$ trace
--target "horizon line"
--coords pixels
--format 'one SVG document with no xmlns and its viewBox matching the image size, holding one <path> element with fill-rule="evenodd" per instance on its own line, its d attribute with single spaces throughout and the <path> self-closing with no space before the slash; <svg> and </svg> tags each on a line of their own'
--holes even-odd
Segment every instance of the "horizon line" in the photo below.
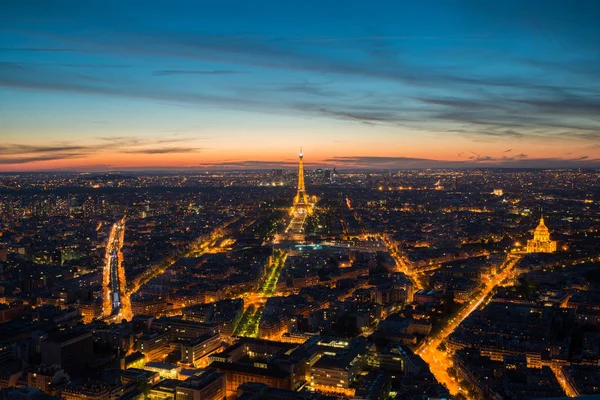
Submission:
<svg viewBox="0 0 600 400">
<path fill-rule="evenodd" d="M 296 167 L 284 166 L 286 167 L 242 168 L 223 168 L 215 167 L 211 168 L 183 167 L 160 167 L 155 169 L 150 167 L 146 168 L 142 167 L 91 170 L 77 169 L 50 169 L 11 171 L 0 171 L 0 175 L 21 174 L 54 173 L 89 174 L 132 173 L 196 173 L 201 172 L 205 173 L 214 172 L 261 172 L 277 170 L 279 169 L 284 170 L 294 171 Z M 535 170 L 539 171 L 546 170 L 600 170 L 600 165 L 598 166 L 550 166 L 546 167 L 540 166 L 470 166 L 456 167 L 458 166 L 446 167 L 441 166 L 435 167 L 400 167 L 396 168 L 382 167 L 361 167 L 341 168 L 342 171 L 350 171 L 354 172 L 369 171 L 376 171 L 389 172 L 389 171 L 434 170 Z M 314 170 L 327 168 L 315 167 Z M 340 171 L 336 166 L 336 171 Z"/>
</svg>

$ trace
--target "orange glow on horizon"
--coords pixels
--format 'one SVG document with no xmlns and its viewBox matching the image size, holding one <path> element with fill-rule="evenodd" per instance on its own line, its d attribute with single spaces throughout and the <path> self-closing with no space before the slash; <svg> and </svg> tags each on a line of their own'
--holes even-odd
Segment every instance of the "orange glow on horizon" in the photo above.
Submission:
<svg viewBox="0 0 600 400">
<path fill-rule="evenodd" d="M 114 150 L 102 149 L 62 157 L 59 152 L 54 160 L 0 164 L 0 171 L 72 170 L 91 171 L 102 171 L 124 169 L 180 168 L 203 169 L 219 168 L 234 169 L 261 169 L 282 168 L 291 170 L 297 168 L 297 149 L 302 146 L 305 154 L 305 163 L 308 169 L 336 165 L 338 169 L 370 167 L 385 169 L 420 168 L 414 163 L 429 162 L 434 168 L 437 161 L 455 163 L 477 163 L 484 167 L 516 159 L 559 159 L 564 158 L 564 146 L 560 143 L 532 144 L 522 143 L 520 153 L 507 153 L 506 144 L 474 143 L 463 139 L 441 140 L 431 137 L 417 137 L 413 135 L 401 140 L 397 139 L 384 143 L 369 140 L 369 135 L 358 136 L 354 132 L 352 137 L 340 143 L 324 140 L 321 144 L 312 137 L 310 141 L 303 138 L 287 137 L 286 141 L 278 140 L 266 143 L 262 140 L 241 140 L 232 144 L 217 140 L 213 143 L 184 142 L 169 153 L 170 148 L 156 150 L 152 147 L 122 148 L 116 145 Z M 597 157 L 588 149 L 586 155 L 591 159 Z M 581 155 L 574 153 L 568 157 L 576 160 Z M 600 153 L 600 148 L 592 151 Z M 292 145 L 298 140 L 298 146 Z"/>
</svg>

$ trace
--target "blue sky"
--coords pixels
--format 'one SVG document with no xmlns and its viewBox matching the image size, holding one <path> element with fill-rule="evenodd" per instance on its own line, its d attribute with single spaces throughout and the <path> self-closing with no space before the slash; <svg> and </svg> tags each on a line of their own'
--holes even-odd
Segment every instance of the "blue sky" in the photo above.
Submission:
<svg viewBox="0 0 600 400">
<path fill-rule="evenodd" d="M 145 168 L 150 167 L 266 167 L 293 162 L 298 146 L 304 146 L 308 164 L 389 168 L 453 166 L 597 167 L 600 153 L 600 3 L 593 1 L 362 1 L 246 2 L 30 1 L 21 0 L 0 5 L 0 170 Z"/>
</svg>

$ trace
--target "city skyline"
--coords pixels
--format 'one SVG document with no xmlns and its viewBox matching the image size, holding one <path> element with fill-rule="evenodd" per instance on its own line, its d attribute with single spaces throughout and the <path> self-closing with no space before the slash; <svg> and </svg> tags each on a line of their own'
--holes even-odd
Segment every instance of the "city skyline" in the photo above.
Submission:
<svg viewBox="0 0 600 400">
<path fill-rule="evenodd" d="M 453 170 L 361 171 L 320 170 L 303 172 L 304 151 L 299 152 L 295 172 L 285 173 L 280 169 L 255 173 L 145 174 L 0 174 L 0 271 L 2 276 L 0 302 L 0 369 L 14 375 L 0 391 L 0 397 L 12 398 L 28 392 L 36 400 L 47 394 L 66 399 L 126 398 L 131 399 L 197 397 L 218 400 L 225 398 L 260 399 L 271 393 L 288 400 L 316 400 L 324 398 L 391 399 L 447 398 L 456 400 L 565 398 L 598 393 L 600 255 L 597 170 Z"/>
<path fill-rule="evenodd" d="M 600 394 L 600 2 L 552 0 L 288 1 L 208 1 L 20 0 L 0 6 L 0 399 L 131 400 L 421 400 L 425 399 L 476 400 L 586 399 Z"/>
<path fill-rule="evenodd" d="M 62 2 L 60 6 L 35 2 L 6 4 L 0 16 L 3 31 L 0 35 L 0 120 L 0 172 L 43 171 L 176 170 L 295 168 L 297 147 L 305 148 L 307 168 L 369 169 L 506 167 L 525 168 L 596 168 L 600 166 L 599 85 L 596 80 L 600 29 L 595 22 L 600 8 L 595 2 L 465 2 L 459 6 L 439 1 L 405 4 L 382 2 L 376 6 L 349 2 L 344 8 L 334 3 L 308 3 L 292 6 L 266 1 L 248 6 L 238 1 L 227 5 L 180 3 L 176 5 Z"/>
</svg>

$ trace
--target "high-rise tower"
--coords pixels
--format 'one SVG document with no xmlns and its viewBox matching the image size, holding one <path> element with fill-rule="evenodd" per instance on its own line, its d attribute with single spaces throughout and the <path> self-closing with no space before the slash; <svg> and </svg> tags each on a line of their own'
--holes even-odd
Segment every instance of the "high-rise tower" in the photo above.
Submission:
<svg viewBox="0 0 600 400">
<path fill-rule="evenodd" d="M 292 211 L 292 214 L 312 214 L 312 209 L 309 203 L 305 188 L 304 173 L 303 160 L 303 156 L 302 149 L 300 149 L 299 158 L 298 181 L 297 193 L 294 199 Z"/>
</svg>

